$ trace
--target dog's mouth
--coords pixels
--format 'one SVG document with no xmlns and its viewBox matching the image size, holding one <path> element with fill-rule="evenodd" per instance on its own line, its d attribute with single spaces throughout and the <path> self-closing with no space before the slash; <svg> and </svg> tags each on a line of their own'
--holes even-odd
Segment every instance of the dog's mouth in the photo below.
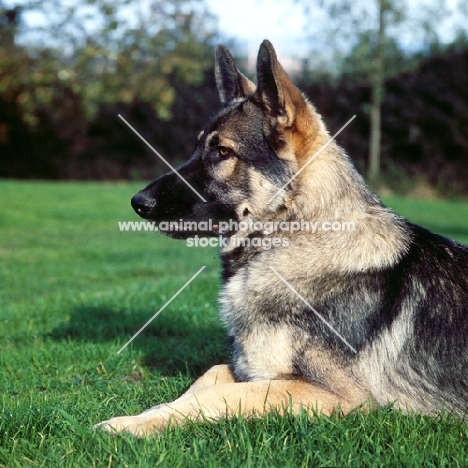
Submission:
<svg viewBox="0 0 468 468">
<path fill-rule="evenodd" d="M 138 215 L 154 226 L 153 230 L 161 233 L 175 239 L 187 239 L 193 237 L 207 237 L 224 236 L 235 232 L 236 228 L 232 220 L 234 212 L 234 208 L 223 206 L 212 201 L 204 203 L 196 203 L 190 204 L 183 200 L 178 202 L 171 200 L 164 202 L 164 200 L 157 202 L 155 196 L 142 191 L 133 197 L 131 202 L 132 206 Z"/>
<path fill-rule="evenodd" d="M 175 239 L 185 239 L 198 236 L 199 237 L 207 237 L 226 236 L 232 233 L 221 223 L 215 222 L 210 220 L 205 222 L 197 222 L 195 227 L 191 227 L 195 225 L 189 222 L 185 222 L 182 220 L 179 221 L 155 223 L 155 226 L 160 233 Z"/>
</svg>

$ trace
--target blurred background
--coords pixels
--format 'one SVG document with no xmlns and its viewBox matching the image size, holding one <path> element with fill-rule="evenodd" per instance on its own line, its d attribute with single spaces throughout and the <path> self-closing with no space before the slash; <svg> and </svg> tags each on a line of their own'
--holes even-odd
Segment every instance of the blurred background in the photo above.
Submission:
<svg viewBox="0 0 468 468">
<path fill-rule="evenodd" d="M 213 70 L 215 46 L 222 41 L 231 48 L 240 69 L 254 78 L 256 53 L 262 39 L 271 39 L 286 69 L 324 117 L 332 134 L 354 115 L 358 117 L 337 137 L 374 188 L 415 195 L 468 195 L 468 0 L 236 0 L 0 0 L 0 178 L 100 180 L 150 179 L 166 171 L 165 165 L 117 118 L 120 113 L 174 165 L 186 160 L 192 151 L 195 138 L 210 114 L 219 108 Z"/>
</svg>

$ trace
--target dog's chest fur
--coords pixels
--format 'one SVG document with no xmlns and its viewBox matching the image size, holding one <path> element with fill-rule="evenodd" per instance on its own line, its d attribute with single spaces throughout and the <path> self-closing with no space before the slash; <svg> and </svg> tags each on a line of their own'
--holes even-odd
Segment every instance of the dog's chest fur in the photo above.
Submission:
<svg viewBox="0 0 468 468">
<path fill-rule="evenodd" d="M 329 280 L 326 286 L 317 283 L 318 288 L 311 288 L 315 275 L 310 269 L 305 273 L 303 278 L 294 278 L 294 291 L 283 282 L 293 282 L 287 269 L 275 256 L 273 252 L 264 252 L 240 267 L 224 284 L 220 296 L 220 313 L 232 340 L 232 355 L 236 377 L 240 380 L 256 380 L 284 378 L 290 376 L 300 377 L 309 380 L 319 380 L 324 383 L 327 379 L 325 368 L 331 365 L 330 348 L 340 357 L 349 355 L 350 351 L 302 300 L 299 294 L 312 304 L 323 303 L 326 297 L 336 296 L 333 281 Z M 339 316 L 334 318 L 325 313 L 326 319 L 338 328 L 342 327 Z M 306 354 L 313 359 L 306 359 Z"/>
<path fill-rule="evenodd" d="M 368 340 L 373 328 L 371 313 L 379 307 L 381 296 L 374 286 L 374 282 L 380 283 L 383 279 L 370 272 L 395 263 L 398 252 L 404 251 L 406 240 L 400 239 L 400 245 L 395 249 L 397 234 L 388 235 L 399 227 L 389 221 L 386 230 L 387 237 L 380 244 L 374 240 L 366 250 L 366 258 L 356 257 L 356 247 L 364 238 L 373 236 L 375 229 L 363 229 L 370 224 L 359 223 L 356 231 L 339 233 L 333 236 L 323 234 L 308 235 L 306 239 L 300 234 L 288 236 L 290 244 L 287 249 L 273 248 L 267 251 L 243 249 L 223 252 L 224 282 L 220 296 L 220 313 L 233 343 L 232 354 L 235 373 L 239 380 L 254 380 L 283 378 L 290 375 L 323 383 L 327 381 L 327 369 L 340 362 L 342 369 L 352 362 L 356 353 L 337 335 L 342 335 L 357 349 L 362 348 Z"/>
<path fill-rule="evenodd" d="M 268 291 L 270 287 L 266 281 L 257 281 L 254 288 L 249 280 L 254 272 L 251 267 L 244 266 L 224 284 L 220 297 L 221 307 L 220 311 L 221 317 L 228 329 L 229 334 L 233 341 L 232 346 L 232 354 L 236 377 L 240 380 L 253 380 L 274 379 L 284 375 L 289 375 L 293 373 L 294 348 L 294 327 L 280 316 L 280 311 L 274 309 L 274 304 L 264 300 L 268 297 Z"/>
</svg>

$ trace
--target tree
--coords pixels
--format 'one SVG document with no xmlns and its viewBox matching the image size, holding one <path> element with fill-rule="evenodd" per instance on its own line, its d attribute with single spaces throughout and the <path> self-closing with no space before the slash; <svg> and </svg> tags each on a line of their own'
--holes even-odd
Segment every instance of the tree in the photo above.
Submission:
<svg viewBox="0 0 468 468">
<path fill-rule="evenodd" d="M 364 81 L 371 86 L 369 153 L 367 171 L 370 182 L 377 185 L 380 177 L 381 121 L 381 108 L 384 97 L 384 80 L 393 74 L 405 71 L 405 67 L 415 64 L 410 60 L 406 60 L 407 56 L 438 40 L 437 20 L 445 11 L 440 0 L 419 3 L 417 12 L 409 12 L 408 4 L 401 0 L 375 0 L 371 2 L 352 2 L 348 0 L 322 0 L 319 10 L 313 10 L 306 1 L 297 0 L 305 6 L 307 15 L 322 14 L 325 18 L 326 29 L 318 28 L 310 34 L 311 42 L 331 45 L 327 52 L 332 51 L 334 59 L 340 63 L 338 69 L 348 76 L 352 74 L 355 79 Z M 404 49 L 405 45 L 402 40 L 413 40 L 413 45 L 406 44 L 407 53 Z M 310 21 L 313 26 L 318 23 Z M 412 34 L 407 34 L 408 28 Z"/>
<path fill-rule="evenodd" d="M 373 72 L 372 87 L 372 98 L 370 122 L 371 133 L 370 138 L 369 162 L 368 175 L 370 182 L 374 184 L 378 181 L 380 174 L 380 159 L 381 137 L 381 112 L 384 78 L 384 69 L 383 65 L 384 59 L 384 45 L 386 25 L 386 14 L 389 9 L 389 3 L 385 0 L 378 0 L 378 21 L 377 42 L 372 63 Z"/>
</svg>

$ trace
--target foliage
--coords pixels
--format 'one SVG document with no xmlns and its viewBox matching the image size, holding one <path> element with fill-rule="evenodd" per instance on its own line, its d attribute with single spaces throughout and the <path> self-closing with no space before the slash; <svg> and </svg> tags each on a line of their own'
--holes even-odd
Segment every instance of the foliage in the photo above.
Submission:
<svg viewBox="0 0 468 468">
<path fill-rule="evenodd" d="M 0 177 L 81 178 L 117 178 L 148 177 L 159 166 L 146 147 L 137 141 L 137 137 L 126 131 L 120 121 L 116 123 L 118 113 L 145 115 L 142 127 L 156 125 L 156 137 L 164 133 L 173 117 L 173 109 L 176 104 L 176 90 L 200 86 L 205 81 L 207 68 L 212 66 L 214 20 L 199 1 L 191 0 L 142 0 L 138 2 L 98 0 L 83 2 L 68 2 L 61 0 L 25 0 L 19 8 L 7 9 L 0 1 L 0 63 Z M 34 12 L 35 23 L 26 20 Z"/>
<path fill-rule="evenodd" d="M 61 0 L 46 0 L 39 2 L 31 0 L 20 7 L 10 23 L 0 23 L 4 35 L 8 34 L 11 40 L 0 43 L 0 69 L 5 70 L 0 77 L 0 94 L 9 101 L 19 104 L 26 121 L 33 126 L 38 124 L 38 115 L 44 107 L 54 110 L 56 120 L 67 118 L 67 104 L 60 106 L 60 102 L 68 97 L 78 101 L 80 109 L 89 118 L 96 114 L 98 103 L 133 102 L 136 98 L 151 103 L 161 118 L 170 118 L 175 93 L 169 78 L 173 76 L 191 85 L 202 82 L 204 70 L 211 65 L 213 30 L 212 17 L 194 0 L 157 0 L 133 2 L 126 0 L 89 0 L 84 3 L 65 2 Z M 32 27 L 21 22 L 21 15 L 33 13 L 43 19 L 44 26 Z M 0 16 L 7 17 L 10 11 L 0 5 Z M 75 114 L 75 118 L 80 121 L 80 116 Z"/>
</svg>

